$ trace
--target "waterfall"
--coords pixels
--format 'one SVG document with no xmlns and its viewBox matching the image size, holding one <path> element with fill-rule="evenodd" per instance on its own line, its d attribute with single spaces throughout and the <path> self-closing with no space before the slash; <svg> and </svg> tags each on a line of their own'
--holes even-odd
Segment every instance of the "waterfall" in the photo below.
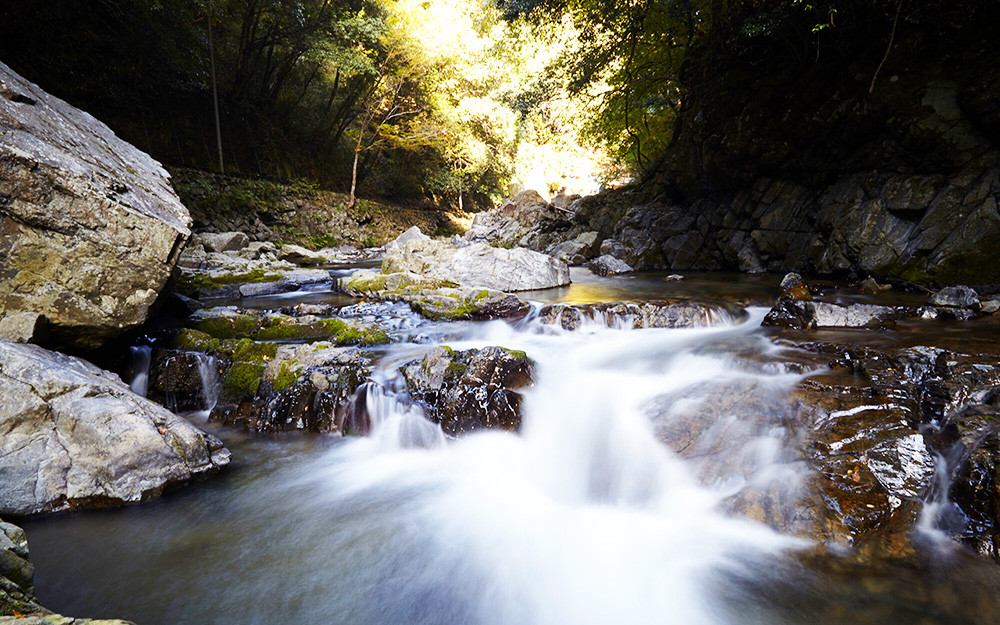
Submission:
<svg viewBox="0 0 1000 625">
<path fill-rule="evenodd" d="M 143 397 L 147 396 L 149 371 L 151 358 L 152 347 L 149 345 L 137 345 L 130 347 L 132 379 L 129 384 L 132 391 L 138 395 Z"/>
<path fill-rule="evenodd" d="M 723 514 L 727 498 L 749 486 L 786 481 L 797 469 L 776 451 L 785 432 L 773 422 L 748 430 L 738 428 L 739 411 L 710 416 L 704 435 L 741 458 L 732 468 L 705 475 L 704 466 L 669 450 L 655 435 L 649 411 L 663 402 L 692 408 L 722 382 L 739 384 L 750 393 L 787 392 L 799 377 L 749 373 L 726 356 L 702 352 L 703 345 L 745 339 L 760 322 L 696 329 L 625 331 L 603 324 L 584 333 L 537 333 L 501 324 L 478 324 L 451 346 L 457 349 L 494 344 L 528 351 L 537 361 L 537 383 L 527 394 L 521 433 L 481 432 L 447 441 L 397 389 L 394 369 L 359 391 L 351 412 L 355 425 L 371 431 L 368 437 L 345 440 L 308 471 L 306 481 L 328 507 L 355 515 L 378 502 L 378 517 L 360 521 L 348 540 L 327 546 L 344 556 L 340 574 L 354 581 L 342 599 L 353 607 L 352 618 L 361 623 L 422 622 L 427 604 L 444 609 L 432 622 L 503 625 L 715 623 L 745 623 L 717 598 L 729 578 L 767 577 L 756 568 L 786 550 L 807 544 L 758 524 Z M 378 541 L 376 554 L 366 545 Z"/>
</svg>

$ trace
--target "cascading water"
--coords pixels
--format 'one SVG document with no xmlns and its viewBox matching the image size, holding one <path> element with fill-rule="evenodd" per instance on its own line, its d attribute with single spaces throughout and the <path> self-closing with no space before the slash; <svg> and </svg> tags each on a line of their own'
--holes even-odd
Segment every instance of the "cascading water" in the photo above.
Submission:
<svg viewBox="0 0 1000 625">
<path fill-rule="evenodd" d="M 499 344 L 525 350 L 536 356 L 539 380 L 527 398 L 521 435 L 493 431 L 430 444 L 426 430 L 413 437 L 417 409 L 373 386 L 366 390 L 372 433 L 368 438 L 352 440 L 330 452 L 311 473 L 310 482 L 332 508 L 363 508 L 373 500 L 394 502 L 379 507 L 378 538 L 387 547 L 380 557 L 358 554 L 356 623 L 422 622 L 511 624 L 696 623 L 746 622 L 719 606 L 718 589 L 728 575 L 750 575 L 753 565 L 801 543 L 744 520 L 727 517 L 719 511 L 724 498 L 772 468 L 778 460 L 760 440 L 776 437 L 773 426 L 744 441 L 706 423 L 705 432 L 731 446 L 747 445 L 758 466 L 749 472 L 719 475 L 701 482 L 692 465 L 665 448 L 654 436 L 648 412 L 657 396 L 680 396 L 707 383 L 753 379 L 758 385 L 788 390 L 794 377 L 749 374 L 724 357 L 697 353 L 696 346 L 745 337 L 754 324 L 739 327 L 631 332 L 594 327 L 589 332 L 544 334 L 514 331 L 500 323 L 483 326 L 454 348 Z M 428 604 L 449 606 L 432 620 L 423 611 Z M 391 597 L 389 604 L 368 605 L 364 597 Z M 387 524 L 407 531 L 383 532 Z"/>
<path fill-rule="evenodd" d="M 152 347 L 149 345 L 137 345 L 130 347 L 132 377 L 129 384 L 132 391 L 138 395 L 145 397 L 148 390 L 148 381 L 151 358 Z"/>
</svg>

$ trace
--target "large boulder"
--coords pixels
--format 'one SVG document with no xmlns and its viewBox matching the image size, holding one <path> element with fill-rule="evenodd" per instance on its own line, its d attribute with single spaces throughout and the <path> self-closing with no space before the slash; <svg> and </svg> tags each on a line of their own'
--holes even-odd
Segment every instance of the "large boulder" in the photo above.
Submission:
<svg viewBox="0 0 1000 625">
<path fill-rule="evenodd" d="M 442 240 L 414 238 L 399 246 L 388 245 L 382 264 L 382 274 L 409 272 L 431 280 L 451 281 L 460 285 L 508 292 L 541 289 L 567 285 L 570 281 L 569 268 L 565 263 L 543 254 L 523 248 L 506 249 L 493 247 L 484 243 L 475 243 L 459 246 Z"/>
<path fill-rule="evenodd" d="M 34 345 L 0 342 L 0 387 L 5 391 L 0 411 L 0 514 L 26 515 L 91 505 L 112 505 L 136 501 L 161 493 L 166 486 L 212 471 L 228 463 L 230 453 L 218 441 L 167 410 L 133 393 L 118 377 L 83 360 L 50 351 Z"/>
<path fill-rule="evenodd" d="M 151 157 L 116 137 L 106 125 L 40 89 L 0 63 L 0 284 L 0 313 L 36 312 L 48 318 L 55 339 L 80 347 L 93 348 L 108 338 L 143 322 L 169 275 L 190 232 L 188 212 L 171 189 L 167 172 Z"/>
</svg>

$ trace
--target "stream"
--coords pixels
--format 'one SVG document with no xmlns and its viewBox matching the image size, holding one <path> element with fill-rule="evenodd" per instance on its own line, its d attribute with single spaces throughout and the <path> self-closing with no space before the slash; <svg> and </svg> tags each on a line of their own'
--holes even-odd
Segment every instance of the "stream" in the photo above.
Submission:
<svg viewBox="0 0 1000 625">
<path fill-rule="evenodd" d="M 359 390 L 373 422 L 366 438 L 291 434 L 268 439 L 199 422 L 226 441 L 235 461 L 223 474 L 150 502 L 121 509 L 78 512 L 24 522 L 36 568 L 36 592 L 44 605 L 66 614 L 129 619 L 141 625 L 305 624 L 578 625 L 623 624 L 1000 623 L 1000 577 L 994 567 L 938 536 L 913 565 L 886 560 L 859 565 L 851 556 L 750 520 L 741 502 L 767 500 L 792 510 L 802 505 L 811 471 L 804 460 L 803 441 L 781 407 L 804 378 L 824 372 L 760 326 L 778 282 L 775 276 L 693 275 L 675 284 L 656 274 L 606 279 L 575 273 L 572 287 L 526 295 L 526 299 L 574 304 L 658 297 L 734 302 L 747 308 L 745 317 L 719 313 L 712 328 L 629 330 L 595 323 L 570 333 L 529 318 L 516 322 L 427 322 L 414 318 L 384 354 L 372 383 Z M 489 431 L 448 439 L 411 404 L 398 378 L 397 367 L 442 344 L 458 350 L 495 345 L 525 351 L 537 364 L 534 386 L 526 392 L 520 433 Z M 312 292 L 240 304 L 279 308 L 299 301 L 350 303 L 336 293 Z M 689 444 L 677 454 L 659 441 L 663 431 L 691 428 Z M 995 342 L 995 324 L 975 335 Z"/>
</svg>

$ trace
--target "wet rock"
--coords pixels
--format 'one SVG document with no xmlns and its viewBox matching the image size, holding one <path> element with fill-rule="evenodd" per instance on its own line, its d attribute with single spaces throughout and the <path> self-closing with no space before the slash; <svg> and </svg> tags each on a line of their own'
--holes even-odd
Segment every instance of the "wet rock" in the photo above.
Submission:
<svg viewBox="0 0 1000 625">
<path fill-rule="evenodd" d="M 958 308 L 978 308 L 980 304 L 979 296 L 976 291 L 966 286 L 954 286 L 944 288 L 931 295 L 930 299 L 930 303 L 935 306 L 940 306 Z"/>
<path fill-rule="evenodd" d="M 600 238 L 597 232 L 590 231 L 582 233 L 575 238 L 555 245 L 549 253 L 552 257 L 573 266 L 581 265 L 598 255 L 600 247 Z"/>
<path fill-rule="evenodd" d="M 601 276 L 615 275 L 634 271 L 633 268 L 626 263 L 610 255 L 605 254 L 590 261 L 586 266 L 595 274 Z"/>
<path fill-rule="evenodd" d="M 880 284 L 873 278 L 869 276 L 858 286 L 858 291 L 864 294 L 874 295 L 886 291 L 891 290 L 892 286 Z"/>
<path fill-rule="evenodd" d="M 242 232 L 233 232 L 211 233 L 205 233 L 197 234 L 194 243 L 203 245 L 206 252 L 219 252 L 238 251 L 248 247 L 250 240 L 248 236 Z"/>
<path fill-rule="evenodd" d="M 91 116 L 50 95 L 0 63 L 0 83 L 7 92 L 19 94 L 17 98 L 0 97 L 0 127 L 4 132 L 0 147 L 0 245 L 0 311 L 4 316 L 22 312 L 38 313 L 49 319 L 53 341 L 91 349 L 146 320 L 149 310 L 168 278 L 189 235 L 190 216 L 171 188 L 168 174 L 154 159 L 116 137 L 110 129 Z"/>
<path fill-rule="evenodd" d="M 544 323 L 560 326 L 564 330 L 573 331 L 589 325 L 626 329 L 704 327 L 727 323 L 745 314 L 742 310 L 693 303 L 660 301 L 632 302 L 602 303 L 576 306 L 563 304 L 546 305 L 539 313 L 539 319 Z"/>
<path fill-rule="evenodd" d="M 524 353 L 497 347 L 460 351 L 455 351 L 445 347 L 436 347 L 422 359 L 413 361 L 401 367 L 411 397 L 423 407 L 428 418 L 440 424 L 445 434 L 456 435 L 479 429 L 491 428 L 515 431 L 520 427 L 522 395 L 519 391 L 531 385 L 534 372 L 534 364 Z"/>
<path fill-rule="evenodd" d="M 799 274 L 793 272 L 785 275 L 780 284 L 781 293 L 780 298 L 783 299 L 799 301 L 811 301 L 813 298 L 805 282 Z"/>
<path fill-rule="evenodd" d="M 48 351 L 36 346 L 0 342 L 0 379 L 6 398 L 0 408 L 0 422 L 5 433 L 0 443 L 0 512 L 23 515 L 93 505 L 110 505 L 132 502 L 160 494 L 165 487 L 215 470 L 229 462 L 229 453 L 219 442 L 163 408 L 133 393 L 119 378 L 80 359 Z"/>
<path fill-rule="evenodd" d="M 402 272 L 386 274 L 361 270 L 337 282 L 342 291 L 355 296 L 407 302 L 413 310 L 430 319 L 439 320 L 489 319 L 522 317 L 530 310 L 530 306 L 513 294 L 475 287 L 460 288 L 453 282 L 426 278 L 410 272 Z"/>
<path fill-rule="evenodd" d="M 884 306 L 861 304 L 842 305 L 824 302 L 802 301 L 794 299 L 782 299 L 767 313 L 762 325 L 803 329 L 830 328 L 857 328 L 880 329 L 893 327 L 902 314 L 910 317 L 912 311 Z"/>
<path fill-rule="evenodd" d="M 295 346 L 283 344 L 265 366 L 259 391 L 259 399 L 252 403 L 253 408 L 224 406 L 213 412 L 213 418 L 255 432 L 276 432 L 302 430 L 325 433 L 343 432 L 344 415 L 354 394 L 368 379 L 372 371 L 372 359 L 355 348 L 340 348 L 321 342 Z"/>
</svg>

